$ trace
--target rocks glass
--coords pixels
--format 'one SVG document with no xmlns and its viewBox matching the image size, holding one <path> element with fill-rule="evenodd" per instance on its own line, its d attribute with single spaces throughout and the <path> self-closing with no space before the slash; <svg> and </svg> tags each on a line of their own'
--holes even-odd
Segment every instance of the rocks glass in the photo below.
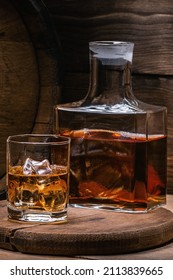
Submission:
<svg viewBox="0 0 173 280">
<path fill-rule="evenodd" d="M 32 134 L 26 134 L 22 135 L 16 135 L 8 137 L 7 142 L 7 201 L 8 217 L 15 220 L 37 222 L 54 222 L 59 223 L 67 221 L 67 209 L 69 189 L 69 175 L 70 153 L 70 139 L 67 137 L 62 137 L 54 135 Z"/>
</svg>

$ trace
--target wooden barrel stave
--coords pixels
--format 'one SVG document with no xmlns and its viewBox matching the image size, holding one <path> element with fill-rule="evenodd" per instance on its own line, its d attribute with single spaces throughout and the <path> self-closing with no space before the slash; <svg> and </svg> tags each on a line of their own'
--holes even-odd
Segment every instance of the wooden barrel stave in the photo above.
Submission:
<svg viewBox="0 0 173 280">
<path fill-rule="evenodd" d="M 53 106 L 60 102 L 61 84 L 60 73 L 59 69 L 60 65 L 60 44 L 50 19 L 49 14 L 43 2 L 36 0 L 29 0 L 25 1 L 19 0 L 1 0 L 0 19 L 0 90 L 1 94 L 0 103 L 0 159 L 0 193 L 5 190 L 5 181 L 4 177 L 6 170 L 6 140 L 9 135 L 27 133 L 52 133 Z"/>
</svg>

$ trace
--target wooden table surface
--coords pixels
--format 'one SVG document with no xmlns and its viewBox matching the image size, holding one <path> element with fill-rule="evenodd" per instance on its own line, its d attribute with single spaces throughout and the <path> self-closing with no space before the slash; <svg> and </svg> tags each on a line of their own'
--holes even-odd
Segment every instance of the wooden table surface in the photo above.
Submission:
<svg viewBox="0 0 173 280">
<path fill-rule="evenodd" d="M 77 260 L 81 259 L 96 260 L 141 260 L 139 259 L 148 260 L 173 260 L 173 242 L 169 242 L 168 244 L 152 249 L 128 254 L 106 255 L 86 255 L 88 256 L 83 255 L 71 257 L 67 256 L 63 256 L 41 255 L 26 254 L 18 252 L 9 251 L 9 250 L 0 249 L 0 260 L 21 260 L 19 259 L 26 260 L 58 260 L 72 260 L 76 259 Z M 173 213 L 173 195 L 168 195 L 167 200 L 167 204 L 164 208 L 171 210 Z"/>
</svg>

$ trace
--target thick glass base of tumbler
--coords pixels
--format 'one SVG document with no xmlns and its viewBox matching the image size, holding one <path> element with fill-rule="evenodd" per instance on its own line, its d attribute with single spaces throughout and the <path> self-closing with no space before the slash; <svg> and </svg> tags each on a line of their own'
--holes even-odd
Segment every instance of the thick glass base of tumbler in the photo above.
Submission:
<svg viewBox="0 0 173 280">
<path fill-rule="evenodd" d="M 22 209 L 17 209 L 9 205 L 7 207 L 8 213 L 8 217 L 11 221 L 12 220 L 23 222 L 29 222 L 48 223 L 55 223 L 57 224 L 62 223 L 66 223 L 67 221 L 67 209 L 63 211 L 59 212 L 49 212 L 41 210 Z"/>
</svg>

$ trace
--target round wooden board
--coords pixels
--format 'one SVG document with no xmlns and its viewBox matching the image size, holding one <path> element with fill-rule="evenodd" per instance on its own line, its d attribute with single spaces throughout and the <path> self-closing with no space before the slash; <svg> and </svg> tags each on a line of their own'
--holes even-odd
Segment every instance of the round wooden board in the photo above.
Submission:
<svg viewBox="0 0 173 280">
<path fill-rule="evenodd" d="M 160 246 L 172 240 L 173 238 L 173 213 L 167 209 L 159 208 L 146 214 L 138 214 L 118 213 L 92 209 L 73 208 L 69 207 L 68 214 L 68 223 L 59 225 L 53 224 L 20 223 L 7 220 L 6 201 L 0 201 L 0 218 L 1 222 L 0 227 L 0 247 L 6 249 L 28 253 L 39 254 L 62 255 L 66 256 L 75 255 L 92 255 L 128 253 L 131 252 L 140 251 Z"/>
</svg>

